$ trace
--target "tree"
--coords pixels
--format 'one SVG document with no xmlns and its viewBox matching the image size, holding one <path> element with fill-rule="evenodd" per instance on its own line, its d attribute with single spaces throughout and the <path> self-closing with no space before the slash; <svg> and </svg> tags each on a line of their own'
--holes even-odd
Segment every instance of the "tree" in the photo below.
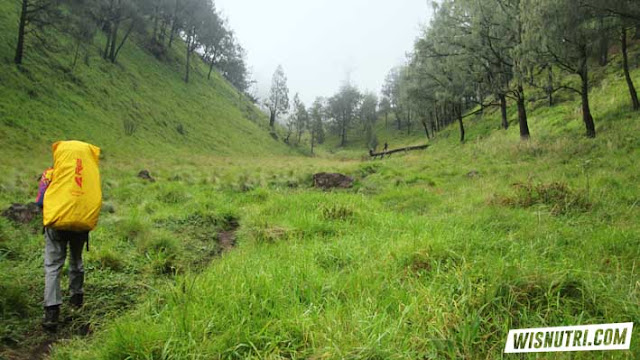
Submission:
<svg viewBox="0 0 640 360">
<path fill-rule="evenodd" d="M 107 39 L 103 53 L 103 58 L 115 63 L 120 52 L 133 30 L 137 27 L 142 31 L 144 28 L 141 9 L 137 6 L 140 4 L 132 0 L 109 0 L 101 3 L 100 11 L 103 24 L 103 28 L 107 34 Z M 118 36 L 121 25 L 125 24 L 128 21 L 124 36 L 118 40 Z"/>
<path fill-rule="evenodd" d="M 288 94 L 289 90 L 287 86 L 287 79 L 284 73 L 284 71 L 281 65 L 279 65 L 274 73 L 271 86 L 270 95 L 265 104 L 268 108 L 270 112 L 270 127 L 273 128 L 279 114 L 286 114 L 289 109 L 289 101 Z"/>
<path fill-rule="evenodd" d="M 304 104 L 300 99 L 298 94 L 296 93 L 294 97 L 294 103 L 293 110 L 294 112 L 291 117 L 297 135 L 297 139 L 296 144 L 300 144 L 302 136 L 304 132 L 308 127 L 309 117 L 308 113 Z"/>
<path fill-rule="evenodd" d="M 87 45 L 91 43 L 97 31 L 97 27 L 95 22 L 91 15 L 90 11 L 86 8 L 79 8 L 74 15 L 69 17 L 69 20 L 66 25 L 64 31 L 72 37 L 74 41 L 74 53 L 71 65 L 71 71 L 75 69 L 80 52 L 84 51 L 86 57 L 88 53 Z"/>
<path fill-rule="evenodd" d="M 45 28 L 53 25 L 58 21 L 61 16 L 58 0 L 20 0 L 20 14 L 18 28 L 18 38 L 15 51 L 14 62 L 17 65 L 21 65 L 23 62 L 26 40 L 28 35 L 30 34 L 39 39 L 44 44 L 48 40 L 42 37 L 42 32 Z"/>
<path fill-rule="evenodd" d="M 522 12 L 528 13 L 524 25 L 524 30 L 527 35 L 528 46 L 530 50 L 540 53 L 552 63 L 568 73 L 576 75 L 580 78 L 581 85 L 579 90 L 567 84 L 565 87 L 572 90 L 581 96 L 583 119 L 585 125 L 587 137 L 593 138 L 597 135 L 589 103 L 589 77 L 588 62 L 594 47 L 594 43 L 598 38 L 598 23 L 596 11 L 588 5 L 586 0 L 522 0 Z"/>
<path fill-rule="evenodd" d="M 387 96 L 383 96 L 381 100 L 380 99 L 379 110 L 380 114 L 384 116 L 385 120 L 385 130 L 388 126 L 388 115 L 391 110 L 391 103 L 388 97 Z"/>
<path fill-rule="evenodd" d="M 632 105 L 633 110 L 637 111 L 640 110 L 640 102 L 638 98 L 637 92 L 632 79 L 630 75 L 628 59 L 628 54 L 627 37 L 628 27 L 623 24 L 620 31 L 621 46 L 621 50 L 623 55 L 623 70 L 628 87 L 631 99 Z"/>
<path fill-rule="evenodd" d="M 603 23 L 605 21 L 612 24 L 611 27 L 617 30 L 621 46 L 621 51 L 623 59 L 622 68 L 628 88 L 631 100 L 633 110 L 640 110 L 640 104 L 635 86 L 630 75 L 628 55 L 628 32 L 635 27 L 636 31 L 640 30 L 640 3 L 636 1 L 626 0 L 611 0 L 607 1 L 599 0 L 590 0 L 584 5 L 595 10 Z"/>
<path fill-rule="evenodd" d="M 228 49 L 218 64 L 221 74 L 237 89 L 245 94 L 253 82 L 251 81 L 249 72 L 246 66 L 244 49 L 238 44 L 232 44 L 229 51 Z"/>
<path fill-rule="evenodd" d="M 501 108 L 502 128 L 506 129 L 510 126 L 507 117 L 507 98 L 515 100 L 518 111 L 518 120 L 521 139 L 526 140 L 530 138 L 530 134 L 525 103 L 524 80 L 530 64 L 526 61 L 527 55 L 523 50 L 523 32 L 522 28 L 523 16 L 520 6 L 520 0 L 466 0 L 464 4 L 469 18 L 458 15 L 463 18 L 461 22 L 464 36 L 458 43 L 468 51 L 469 55 L 475 57 L 476 82 L 485 86 L 488 92 L 495 94 Z M 487 106 L 479 95 L 474 101 L 482 107 Z"/>
<path fill-rule="evenodd" d="M 329 110 L 336 126 L 336 128 L 341 140 L 339 145 L 342 147 L 346 146 L 347 142 L 347 132 L 357 115 L 358 109 L 361 99 L 361 95 L 358 89 L 354 86 L 347 82 L 348 83 L 343 84 L 338 93 L 329 99 Z"/>
<path fill-rule="evenodd" d="M 213 69 L 226 56 L 231 56 L 231 53 L 237 51 L 232 32 L 228 31 L 219 15 L 214 11 L 210 21 L 206 22 L 200 38 L 204 49 L 203 60 L 209 64 L 209 69 L 208 78 L 209 80 Z"/>
<path fill-rule="evenodd" d="M 211 23 L 215 21 L 215 13 L 212 1 L 210 0 L 186 0 L 184 12 L 185 14 L 185 31 L 186 53 L 186 61 L 185 82 L 189 83 L 190 67 L 190 60 L 193 53 L 202 46 L 200 39 L 206 28 L 210 26 Z"/>
<path fill-rule="evenodd" d="M 377 118 L 377 113 L 378 101 L 377 96 L 373 93 L 366 93 L 362 98 L 362 102 L 360 106 L 361 120 L 364 125 L 367 147 L 370 149 L 375 149 L 377 146 L 377 142 L 374 131 L 375 127 L 375 123 Z"/>
<path fill-rule="evenodd" d="M 401 87 L 402 67 L 394 67 L 388 74 L 385 79 L 382 91 L 384 97 L 389 99 L 390 105 L 390 109 L 393 111 L 396 118 L 397 128 L 399 130 L 401 130 L 401 122 L 403 111 L 403 105 L 402 100 Z"/>
<path fill-rule="evenodd" d="M 324 102 L 326 101 L 322 98 L 318 97 L 314 101 L 310 110 L 310 120 L 309 125 L 310 137 L 311 153 L 314 154 L 314 148 L 315 144 L 322 144 L 324 141 L 324 124 L 323 126 L 324 118 L 325 107 Z"/>
</svg>

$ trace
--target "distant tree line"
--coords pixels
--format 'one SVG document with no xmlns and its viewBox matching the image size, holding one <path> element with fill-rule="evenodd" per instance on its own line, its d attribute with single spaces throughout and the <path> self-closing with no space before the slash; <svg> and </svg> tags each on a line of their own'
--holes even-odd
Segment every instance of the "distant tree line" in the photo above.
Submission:
<svg viewBox="0 0 640 360">
<path fill-rule="evenodd" d="M 185 82 L 189 82 L 193 56 L 198 56 L 209 65 L 208 79 L 215 68 L 241 92 L 246 92 L 250 85 L 249 76 L 245 61 L 245 51 L 237 42 L 233 32 L 217 11 L 212 0 L 18 0 L 20 12 L 14 61 L 18 66 L 23 63 L 28 42 L 33 44 L 28 51 L 34 51 L 50 43 L 50 29 L 55 29 L 69 35 L 73 40 L 73 57 L 72 68 L 76 66 L 78 58 L 82 53 L 87 53 L 89 46 L 94 44 L 97 32 L 104 34 L 104 44 L 100 47 L 103 60 L 116 63 L 125 44 L 132 39 L 133 34 L 142 42 L 145 48 L 159 58 L 163 59 L 176 40 L 181 39 L 186 44 L 184 78 Z"/>
<path fill-rule="evenodd" d="M 311 106 L 307 107 L 301 100 L 299 94 L 294 95 L 292 107 L 287 96 L 289 92 L 283 68 L 278 66 L 272 79 L 271 91 L 264 104 L 270 113 L 271 117 L 271 126 L 275 125 L 278 115 L 288 115 L 284 123 L 286 130 L 285 142 L 293 146 L 300 146 L 307 134 L 312 154 L 316 145 L 324 143 L 327 131 L 340 139 L 339 146 L 347 145 L 349 130 L 360 129 L 364 135 L 367 146 L 372 149 L 376 148 L 378 144 L 374 129 L 377 120 L 384 111 L 383 103 L 379 104 L 377 95 L 369 92 L 363 93 L 356 87 L 348 82 L 344 83 L 336 94 L 328 98 L 317 97 Z"/>
<path fill-rule="evenodd" d="M 584 126 L 588 137 L 596 137 L 596 130 L 589 100 L 589 90 L 593 83 L 589 68 L 593 62 L 606 67 L 610 48 L 614 42 L 619 44 L 622 60 L 621 71 L 626 79 L 631 107 L 635 110 L 640 109 L 636 88 L 629 73 L 628 44 L 631 35 L 640 38 L 640 0 L 444 0 L 433 3 L 434 17 L 417 42 L 407 64 L 390 70 L 382 90 L 381 111 L 395 114 L 397 129 L 404 127 L 409 131 L 419 122 L 429 138 L 446 126 L 457 121 L 460 129 L 460 140 L 465 141 L 464 118 L 492 106 L 500 107 L 501 127 L 508 128 L 507 100 L 515 101 L 521 139 L 526 140 L 531 136 L 528 124 L 525 88 L 538 89 L 544 93 L 549 105 L 553 106 L 555 93 L 561 90 L 570 91 L 580 96 Z"/>
</svg>

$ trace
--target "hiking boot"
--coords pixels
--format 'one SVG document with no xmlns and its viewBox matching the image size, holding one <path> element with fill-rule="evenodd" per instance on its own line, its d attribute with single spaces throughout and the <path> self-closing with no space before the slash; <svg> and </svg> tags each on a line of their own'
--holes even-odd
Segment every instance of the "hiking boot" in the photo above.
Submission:
<svg viewBox="0 0 640 360">
<path fill-rule="evenodd" d="M 58 321 L 60 310 L 60 305 L 55 305 L 53 306 L 48 306 L 44 308 L 44 318 L 42 324 L 43 328 L 48 331 L 55 332 L 57 329 Z"/>
<path fill-rule="evenodd" d="M 75 294 L 71 296 L 70 301 L 71 306 L 72 306 L 75 308 L 81 308 L 83 305 L 83 294 Z"/>
</svg>

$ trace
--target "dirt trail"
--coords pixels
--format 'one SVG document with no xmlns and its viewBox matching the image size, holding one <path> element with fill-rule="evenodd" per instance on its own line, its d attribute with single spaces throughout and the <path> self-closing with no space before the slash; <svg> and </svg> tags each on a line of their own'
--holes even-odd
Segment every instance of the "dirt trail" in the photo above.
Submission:
<svg viewBox="0 0 640 360">
<path fill-rule="evenodd" d="M 231 250 L 236 244 L 236 232 L 239 227 L 237 220 L 232 220 L 229 225 L 229 230 L 218 231 L 218 242 L 221 249 L 221 253 Z"/>
<path fill-rule="evenodd" d="M 71 339 L 74 336 L 90 336 L 92 332 L 90 324 L 79 325 L 70 318 L 62 318 L 57 333 L 50 333 L 45 331 L 39 326 L 33 330 L 29 337 L 38 339 L 36 341 L 32 341 L 31 344 L 23 347 L 19 346 L 17 348 L 6 351 L 0 354 L 0 360 L 41 360 L 47 358 L 56 342 L 63 340 Z M 219 251 L 209 256 L 205 256 L 198 262 L 206 265 L 218 256 L 231 250 L 236 246 L 236 232 L 239 227 L 238 221 L 232 218 L 225 230 L 220 230 L 217 234 L 217 239 L 219 247 Z"/>
</svg>

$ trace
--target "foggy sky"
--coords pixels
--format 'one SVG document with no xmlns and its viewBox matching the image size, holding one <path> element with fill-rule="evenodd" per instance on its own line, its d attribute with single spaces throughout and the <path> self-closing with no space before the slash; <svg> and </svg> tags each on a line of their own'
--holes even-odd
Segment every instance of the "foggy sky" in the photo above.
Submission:
<svg viewBox="0 0 640 360">
<path fill-rule="evenodd" d="M 291 100 L 297 91 L 306 105 L 310 105 L 316 96 L 332 96 L 347 78 L 362 90 L 368 90 L 379 93 L 385 76 L 391 68 L 406 61 L 406 53 L 412 49 L 414 40 L 420 34 L 422 27 L 429 20 L 431 9 L 426 0 L 215 0 L 216 7 L 229 21 L 230 28 L 235 31 L 238 41 L 247 51 L 247 65 L 251 69 L 253 79 L 257 81 L 257 95 L 263 98 L 267 97 L 273 73 L 278 64 L 282 65 L 287 77 Z"/>
</svg>

